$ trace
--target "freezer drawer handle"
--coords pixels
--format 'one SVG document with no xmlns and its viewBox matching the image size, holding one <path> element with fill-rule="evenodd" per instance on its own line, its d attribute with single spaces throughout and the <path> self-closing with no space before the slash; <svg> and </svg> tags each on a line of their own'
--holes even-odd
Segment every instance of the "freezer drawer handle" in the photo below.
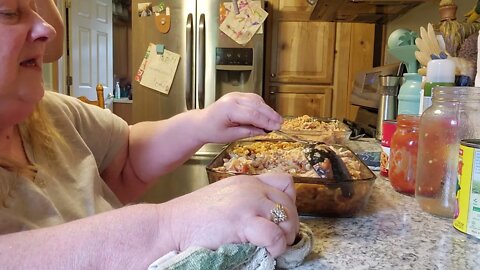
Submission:
<svg viewBox="0 0 480 270">
<path fill-rule="evenodd" d="M 205 14 L 201 14 L 199 21 L 199 47 L 198 70 L 199 72 L 197 77 L 198 79 L 198 96 L 199 108 L 202 109 L 205 107 L 205 72 L 206 50 L 206 39 L 205 35 L 206 31 L 205 27 Z"/>
<path fill-rule="evenodd" d="M 185 68 L 186 72 L 185 95 L 186 106 L 188 110 L 192 110 L 194 106 L 193 101 L 193 15 L 190 13 L 187 18 L 186 29 L 186 55 Z"/>
</svg>

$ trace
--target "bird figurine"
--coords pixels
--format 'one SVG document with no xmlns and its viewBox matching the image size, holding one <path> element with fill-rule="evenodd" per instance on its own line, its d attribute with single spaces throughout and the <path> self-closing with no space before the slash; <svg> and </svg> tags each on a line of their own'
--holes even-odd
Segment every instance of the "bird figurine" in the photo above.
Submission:
<svg viewBox="0 0 480 270">
<path fill-rule="evenodd" d="M 429 23 L 426 30 L 423 26 L 420 29 L 420 37 L 415 39 L 415 44 L 419 50 L 415 52 L 415 56 L 419 63 L 421 64 L 422 68 L 420 68 L 419 73 L 425 75 L 427 63 L 433 58 L 440 58 L 440 55 L 447 55 L 445 48 L 445 43 L 440 35 L 438 39 L 433 28 L 432 24 Z"/>
<path fill-rule="evenodd" d="M 442 35 L 436 35 L 433 26 L 429 23 L 426 30 L 423 26 L 420 29 L 420 37 L 415 40 L 415 43 L 418 49 L 415 53 L 416 58 L 422 67 L 417 71 L 421 75 L 426 75 L 426 68 L 430 60 L 435 59 L 442 59 L 449 58 L 455 62 L 456 68 L 456 75 L 463 76 L 468 76 L 472 81 L 475 75 L 476 69 L 471 61 L 461 57 L 453 57 L 447 52 L 445 43 L 444 39 Z"/>
</svg>

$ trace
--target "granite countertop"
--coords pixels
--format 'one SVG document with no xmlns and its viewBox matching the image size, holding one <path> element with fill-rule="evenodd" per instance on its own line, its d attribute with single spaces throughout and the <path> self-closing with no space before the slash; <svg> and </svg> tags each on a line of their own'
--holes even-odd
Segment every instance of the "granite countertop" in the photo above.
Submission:
<svg viewBox="0 0 480 270">
<path fill-rule="evenodd" d="M 124 98 L 115 98 L 113 99 L 113 103 L 124 103 L 129 104 L 133 103 L 133 100 L 131 100 L 127 97 L 122 97 Z"/>
<path fill-rule="evenodd" d="M 480 269 L 480 240 L 457 231 L 452 225 L 452 219 L 439 218 L 422 211 L 413 197 L 408 196 L 398 193 L 392 189 L 388 180 L 382 177 L 377 177 L 370 199 L 363 211 L 353 218 L 337 218 L 301 217 L 301 221 L 309 225 L 315 236 L 313 252 L 309 255 L 303 265 L 295 270 L 326 269 L 472 269 Z"/>
</svg>

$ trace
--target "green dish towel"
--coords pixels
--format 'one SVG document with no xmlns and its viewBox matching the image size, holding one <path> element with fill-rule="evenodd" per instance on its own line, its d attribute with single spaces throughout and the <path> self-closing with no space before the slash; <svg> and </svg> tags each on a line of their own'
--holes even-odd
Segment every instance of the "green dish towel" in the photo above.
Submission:
<svg viewBox="0 0 480 270">
<path fill-rule="evenodd" d="M 149 266 L 148 270 L 197 270 L 201 270 L 205 269 L 214 270 L 234 269 L 239 270 L 251 270 L 255 269 L 262 270 L 272 270 L 276 268 L 274 267 L 287 269 L 299 266 L 311 251 L 313 246 L 313 234 L 310 228 L 306 224 L 300 223 L 300 229 L 295 244 L 288 247 L 285 253 L 275 259 L 271 256 L 265 248 L 256 246 L 250 243 L 238 244 L 227 244 L 223 245 L 216 250 L 212 250 L 200 247 L 191 247 L 182 252 L 172 251 L 154 262 Z"/>
</svg>

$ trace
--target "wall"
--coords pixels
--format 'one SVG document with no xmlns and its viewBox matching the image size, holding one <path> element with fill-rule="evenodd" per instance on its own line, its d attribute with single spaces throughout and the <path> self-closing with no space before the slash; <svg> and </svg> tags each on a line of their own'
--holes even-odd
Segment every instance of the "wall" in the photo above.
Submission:
<svg viewBox="0 0 480 270">
<path fill-rule="evenodd" d="M 438 6 L 439 0 L 431 0 L 427 2 L 418 6 L 411 10 L 407 13 L 399 17 L 386 25 L 386 36 L 387 40 L 391 32 L 399 28 L 405 28 L 410 29 L 419 33 L 421 26 L 426 27 L 430 21 L 430 23 L 438 23 L 440 19 L 438 12 Z M 464 14 L 473 8 L 477 1 L 471 0 L 455 0 L 456 5 L 458 6 L 457 13 L 457 20 L 462 21 L 464 20 Z M 385 50 L 385 63 L 393 63 L 398 61 Z"/>
<path fill-rule="evenodd" d="M 59 85 L 63 85 L 64 80 L 62 79 L 66 76 L 63 76 L 64 72 L 63 70 L 59 70 L 59 66 L 62 66 L 65 57 L 61 57 L 56 63 L 49 63 L 43 64 L 42 69 L 43 78 L 44 84 L 44 88 L 47 90 L 64 93 L 65 90 L 64 87 L 60 88 Z M 65 18 L 65 1 L 60 0 L 56 0 L 55 2 L 62 18 Z M 64 41 L 64 49 L 66 45 Z M 64 51 L 65 53 L 65 48 Z"/>
<path fill-rule="evenodd" d="M 131 68 L 132 68 L 131 61 L 131 24 L 129 21 L 125 21 L 115 20 L 113 26 L 113 68 L 115 79 L 120 78 L 126 78 L 130 79 L 132 73 Z"/>
<path fill-rule="evenodd" d="M 47 90 L 58 92 L 58 89 L 55 89 L 54 84 L 53 64 L 51 63 L 47 64 L 43 64 L 42 69 L 44 85 L 44 88 Z"/>
</svg>

